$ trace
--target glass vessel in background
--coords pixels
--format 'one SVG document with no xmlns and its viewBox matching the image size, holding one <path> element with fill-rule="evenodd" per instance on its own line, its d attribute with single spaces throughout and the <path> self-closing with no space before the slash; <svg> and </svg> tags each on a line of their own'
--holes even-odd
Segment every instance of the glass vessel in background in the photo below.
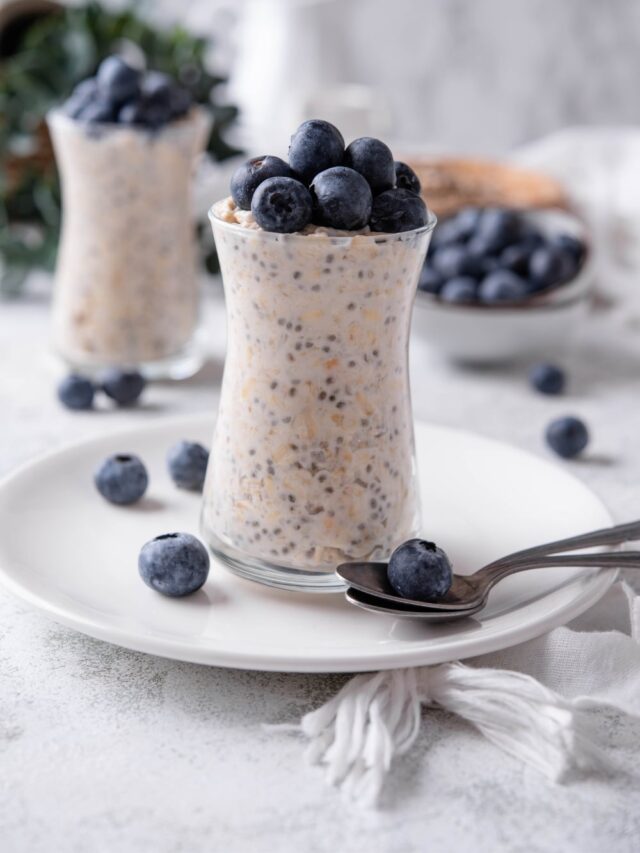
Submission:
<svg viewBox="0 0 640 853">
<path fill-rule="evenodd" d="M 191 190 L 194 159 L 204 148 L 209 128 L 207 112 L 194 108 L 187 117 L 155 131 L 116 125 L 86 125 L 55 110 L 47 117 L 62 181 L 63 223 L 55 279 L 53 310 L 53 343 L 57 354 L 72 368 L 90 373 L 111 366 L 141 369 L 147 376 L 180 378 L 194 373 L 203 361 L 195 340 L 199 316 L 199 288 Z"/>
<path fill-rule="evenodd" d="M 279 587 L 322 591 L 338 585 L 333 569 L 342 561 L 386 559 L 396 545 L 419 531 L 419 511 L 408 368 L 408 343 L 413 299 L 435 217 L 420 230 L 392 235 L 315 233 L 286 235 L 264 232 L 224 221 L 224 204 L 212 208 L 211 217 L 223 279 L 227 309 L 228 345 L 220 404 L 203 498 L 202 531 L 211 548 L 236 573 Z"/>
</svg>

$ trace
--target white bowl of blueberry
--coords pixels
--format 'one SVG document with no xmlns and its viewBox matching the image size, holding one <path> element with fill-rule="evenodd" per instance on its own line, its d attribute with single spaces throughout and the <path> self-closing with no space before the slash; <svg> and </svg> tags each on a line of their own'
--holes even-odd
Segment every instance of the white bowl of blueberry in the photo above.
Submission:
<svg viewBox="0 0 640 853">
<path fill-rule="evenodd" d="M 567 344 L 571 332 L 586 311 L 592 283 L 592 272 L 585 228 L 577 217 L 560 210 L 538 210 L 526 212 L 497 207 L 465 208 L 440 223 L 435 230 L 419 283 L 413 330 L 430 345 L 452 359 L 463 362 L 482 363 L 511 361 L 559 351 Z"/>
</svg>

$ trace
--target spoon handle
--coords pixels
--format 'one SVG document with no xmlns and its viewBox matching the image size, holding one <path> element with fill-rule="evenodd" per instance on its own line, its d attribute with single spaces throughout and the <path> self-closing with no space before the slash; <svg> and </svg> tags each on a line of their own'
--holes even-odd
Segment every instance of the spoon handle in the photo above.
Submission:
<svg viewBox="0 0 640 853">
<path fill-rule="evenodd" d="M 640 521 L 634 521 L 555 541 L 512 553 L 493 562 L 490 566 L 517 561 L 521 559 L 543 555 L 550 555 L 555 553 L 582 549 L 599 546 L 612 546 L 640 539 Z"/>
</svg>

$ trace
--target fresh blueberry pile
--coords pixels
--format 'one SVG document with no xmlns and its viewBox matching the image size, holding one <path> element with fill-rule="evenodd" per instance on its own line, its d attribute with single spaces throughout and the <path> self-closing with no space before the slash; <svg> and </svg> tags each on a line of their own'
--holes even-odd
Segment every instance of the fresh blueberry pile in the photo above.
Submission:
<svg viewBox="0 0 640 853">
<path fill-rule="evenodd" d="M 137 371 L 128 371 L 117 368 L 113 368 L 105 372 L 97 384 L 87 377 L 73 373 L 67 376 L 59 383 L 57 391 L 60 402 L 69 409 L 78 411 L 92 409 L 96 392 L 100 390 L 120 407 L 129 406 L 137 403 L 146 386 L 146 379 Z"/>
<path fill-rule="evenodd" d="M 388 563 L 387 576 L 390 584 L 394 591 L 402 597 L 421 601 L 445 597 L 451 586 L 453 577 L 451 565 L 446 553 L 432 542 L 416 538 L 406 541 L 393 551 Z"/>
<path fill-rule="evenodd" d="M 421 187 L 418 177 L 408 165 L 393 159 L 393 154 L 386 144 L 376 138 L 364 137 L 354 140 L 345 148 L 344 139 L 337 128 L 324 120 L 309 120 L 300 125 L 291 138 L 288 163 L 277 157 L 268 155 L 252 158 L 239 167 L 231 178 L 230 193 L 238 208 L 251 211 L 258 225 L 265 230 L 280 233 L 293 233 L 301 230 L 311 223 L 341 230 L 360 230 L 369 226 L 372 231 L 392 233 L 417 229 L 427 224 L 427 208 L 420 195 Z"/>
<path fill-rule="evenodd" d="M 65 112 L 72 118 L 88 123 L 114 123 L 156 129 L 186 114 L 192 105 L 192 96 L 169 75 L 156 71 L 143 72 L 131 65 L 119 55 L 113 55 L 106 58 L 99 66 L 95 77 L 89 78 L 78 84 L 64 106 Z"/>
<path fill-rule="evenodd" d="M 567 234 L 546 235 L 521 213 L 504 208 L 467 208 L 436 226 L 418 286 L 424 292 L 436 295 L 446 303 L 491 305 L 521 302 L 541 292 L 561 285 L 572 279 L 582 266 L 587 250 L 579 239 Z"/>
</svg>

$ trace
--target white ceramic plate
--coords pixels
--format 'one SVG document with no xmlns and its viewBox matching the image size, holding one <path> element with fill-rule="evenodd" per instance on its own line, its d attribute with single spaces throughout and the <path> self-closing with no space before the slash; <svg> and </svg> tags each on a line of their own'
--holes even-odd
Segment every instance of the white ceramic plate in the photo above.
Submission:
<svg viewBox="0 0 640 853">
<path fill-rule="evenodd" d="M 199 496 L 175 489 L 165 471 L 165 453 L 173 442 L 184 437 L 210 443 L 212 419 L 194 417 L 110 435 L 64 449 L 23 467 L 0 484 L 0 581 L 9 590 L 50 617 L 94 637 L 148 653 L 212 665 L 276 671 L 344 672 L 434 663 L 472 656 L 519 643 L 567 621 L 592 605 L 610 586 L 615 573 L 580 569 L 535 571 L 515 576 L 497 586 L 486 609 L 477 617 L 440 626 L 370 614 L 347 604 L 342 595 L 297 594 L 270 589 L 232 576 L 214 561 L 206 587 L 188 599 L 169 600 L 147 588 L 136 574 L 139 546 L 157 534 L 175 530 L 198 531 Z M 469 572 L 493 558 L 522 547 L 608 525 L 612 521 L 605 507 L 583 484 L 557 466 L 506 445 L 450 429 L 418 424 L 416 430 L 423 497 L 424 533 L 445 547 L 458 571 Z M 135 508 L 117 508 L 100 499 L 92 484 L 92 471 L 107 453 L 138 452 L 148 464 L 151 480 L 148 496 Z"/>
</svg>

